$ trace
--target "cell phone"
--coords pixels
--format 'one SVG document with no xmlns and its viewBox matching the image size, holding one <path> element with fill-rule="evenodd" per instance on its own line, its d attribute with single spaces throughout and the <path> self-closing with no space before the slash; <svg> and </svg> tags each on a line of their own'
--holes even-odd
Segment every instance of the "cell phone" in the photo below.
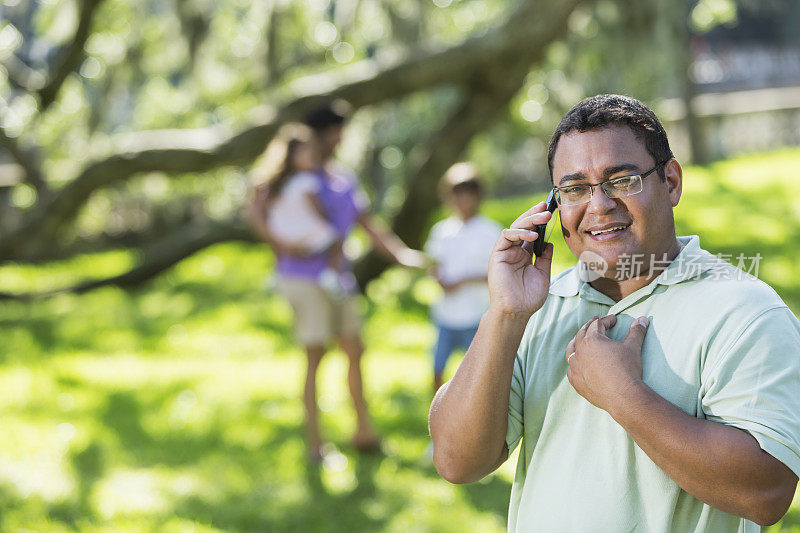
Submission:
<svg viewBox="0 0 800 533">
<path fill-rule="evenodd" d="M 537 232 L 538 236 L 536 240 L 531 245 L 530 251 L 537 257 L 541 256 L 547 243 L 545 239 L 547 224 L 541 224 L 534 227 L 533 231 Z M 555 191 L 551 189 L 546 201 L 546 209 L 552 213 L 554 213 L 557 208 L 557 203 L 555 197 Z"/>
</svg>

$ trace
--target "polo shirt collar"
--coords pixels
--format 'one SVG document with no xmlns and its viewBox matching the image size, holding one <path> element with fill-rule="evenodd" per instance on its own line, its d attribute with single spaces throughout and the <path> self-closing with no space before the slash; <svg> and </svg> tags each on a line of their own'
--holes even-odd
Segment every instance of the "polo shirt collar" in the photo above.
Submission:
<svg viewBox="0 0 800 533">
<path fill-rule="evenodd" d="M 695 279 L 703 272 L 713 267 L 718 263 L 719 259 L 700 247 L 698 235 L 677 238 L 683 246 L 681 251 L 673 262 L 654 281 L 663 285 L 673 285 L 685 281 Z"/>
<path fill-rule="evenodd" d="M 585 282 L 578 276 L 579 266 L 576 265 L 571 267 L 551 281 L 549 290 L 550 294 L 562 297 L 571 297 L 577 295 L 581 287 Z"/>
<path fill-rule="evenodd" d="M 678 255 L 662 273 L 646 287 L 641 288 L 637 293 L 646 289 L 648 294 L 658 285 L 673 285 L 687 280 L 694 279 L 701 273 L 713 267 L 717 261 L 716 257 L 701 248 L 698 235 L 677 237 L 682 246 L 682 248 Z M 555 296 L 566 297 L 572 297 L 578 295 L 587 296 L 591 293 L 596 293 L 613 304 L 613 300 L 593 289 L 588 282 L 580 278 L 580 270 L 579 265 L 575 265 L 554 279 L 551 283 L 549 292 Z"/>
</svg>

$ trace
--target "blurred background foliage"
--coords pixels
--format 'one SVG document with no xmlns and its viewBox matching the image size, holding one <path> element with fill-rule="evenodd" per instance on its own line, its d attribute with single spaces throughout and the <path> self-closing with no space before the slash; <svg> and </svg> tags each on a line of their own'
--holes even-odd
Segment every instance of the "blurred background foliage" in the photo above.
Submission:
<svg viewBox="0 0 800 533">
<path fill-rule="evenodd" d="M 458 158 L 473 159 L 488 180 L 491 193 L 483 211 L 506 226 L 549 188 L 545 146 L 561 115 L 580 98 L 603 91 L 635 95 L 660 113 L 680 161 L 688 163 L 684 197 L 676 213 L 679 234 L 697 234 L 712 253 L 763 255 L 760 273 L 798 314 L 800 307 L 800 210 L 793 171 L 800 165 L 800 144 L 800 4 L 789 0 L 693 0 L 508 2 L 503 0 L 0 0 L 0 297 L 0 420 L 6 437 L 0 445 L 0 526 L 3 530 L 316 531 L 502 531 L 514 462 L 478 484 L 455 487 L 441 480 L 424 457 L 433 329 L 426 317 L 439 288 L 431 278 L 397 269 L 365 268 L 365 297 L 368 393 L 377 424 L 386 437 L 386 457 L 362 457 L 343 444 L 355 424 L 346 406 L 344 357 L 329 357 L 320 377 L 324 429 L 339 447 L 320 470 L 306 469 L 302 460 L 301 351 L 291 342 L 289 309 L 271 290 L 272 255 L 252 238 L 240 218 L 249 193 L 248 169 L 281 120 L 296 118 L 316 100 L 345 91 L 357 106 L 338 156 L 358 172 L 376 210 L 411 245 L 420 246 L 430 225 L 447 213 L 431 193 L 442 169 Z M 31 303 L 21 298 L 133 272 L 189 240 L 194 245 L 158 264 L 156 268 L 87 294 L 60 293 Z M 557 271 L 575 262 L 555 231 Z M 775 530 L 800 529 L 797 505 Z M 356 255 L 366 254 L 366 239 L 358 233 L 347 248 Z"/>
<path fill-rule="evenodd" d="M 40 214 L 62 210 L 66 187 L 98 162 L 138 155 L 137 141 L 166 147 L 187 144 L 201 157 L 214 142 L 213 135 L 247 130 L 268 109 L 282 109 L 310 91 L 322 97 L 366 68 L 381 69 L 471 40 L 497 38 L 490 30 L 506 27 L 516 6 L 501 0 L 391 0 L 379 3 L 356 0 L 235 0 L 211 2 L 206 0 L 5 0 L 0 6 L 0 213 L 0 234 L 7 237 L 0 251 L 2 260 L 39 261 L 103 249 L 134 248 L 142 254 L 157 237 L 212 220 L 235 226 L 248 191 L 247 169 L 259 149 L 241 159 L 211 163 L 204 173 L 155 160 L 142 171 L 105 167 L 103 182 L 85 185 L 92 191 L 74 207 L 75 217 L 64 215 L 50 227 L 33 225 Z M 497 197 L 530 193 L 547 188 L 546 147 L 550 133 L 564 111 L 584 96 L 606 91 L 635 95 L 662 113 L 680 159 L 702 163 L 738 153 L 798 144 L 798 101 L 792 90 L 800 79 L 800 59 L 793 29 L 800 12 L 796 2 L 733 0 L 618 2 L 574 1 L 560 18 L 543 8 L 519 11 L 532 19 L 560 26 L 543 42 L 529 36 L 515 44 L 518 56 L 530 52 L 526 74 L 499 115 L 491 115 L 452 150 L 478 163 Z M 361 175 L 375 209 L 391 222 L 408 201 L 422 205 L 422 198 L 409 195 L 412 182 L 433 182 L 440 174 L 426 167 L 424 149 L 437 132 L 449 134 L 447 122 L 476 87 L 510 75 L 514 63 L 498 53 L 493 70 L 477 70 L 468 81 L 449 78 L 422 89 L 374 99 L 374 105 L 360 107 L 348 129 L 340 157 Z M 397 219 L 395 230 L 412 245 L 419 245 L 431 220 L 435 200 L 413 213 L 425 221 L 408 229 L 409 216 Z M 246 238 L 246 232 L 230 231 L 211 241 Z M 262 149 L 269 139 L 269 131 L 259 141 Z M 178 141 L 171 131 L 189 134 Z M 22 244 L 10 238 L 22 233 Z M 783 91 L 757 95 L 759 90 Z M 448 148 L 444 139 L 435 148 Z"/>
</svg>

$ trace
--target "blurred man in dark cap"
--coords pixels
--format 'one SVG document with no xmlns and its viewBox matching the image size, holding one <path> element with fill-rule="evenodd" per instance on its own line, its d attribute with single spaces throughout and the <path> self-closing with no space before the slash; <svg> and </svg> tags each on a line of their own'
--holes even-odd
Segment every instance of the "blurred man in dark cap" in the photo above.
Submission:
<svg viewBox="0 0 800 533">
<path fill-rule="evenodd" d="M 334 190 L 347 189 L 351 191 L 359 213 L 355 221 L 365 229 L 377 250 L 394 262 L 408 267 L 422 267 L 427 263 L 423 253 L 408 248 L 398 236 L 371 214 L 368 198 L 364 192 L 355 173 L 335 158 L 335 153 L 342 140 L 344 126 L 352 111 L 350 104 L 343 100 L 339 99 L 312 109 L 305 117 L 304 123 L 313 129 L 316 138 L 321 162 L 320 173 L 326 178 L 328 186 Z M 331 205 L 331 211 L 336 211 L 335 206 Z"/>
</svg>

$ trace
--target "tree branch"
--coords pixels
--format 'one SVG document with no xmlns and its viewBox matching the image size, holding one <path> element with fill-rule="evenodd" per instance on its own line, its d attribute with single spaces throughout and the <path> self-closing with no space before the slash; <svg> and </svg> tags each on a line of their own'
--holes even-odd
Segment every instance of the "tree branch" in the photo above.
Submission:
<svg viewBox="0 0 800 533">
<path fill-rule="evenodd" d="M 44 292 L 15 294 L 6 292 L 0 292 L 0 300 L 33 300 L 47 298 L 60 293 L 82 293 L 106 286 L 128 287 L 135 286 L 154 277 L 186 258 L 209 246 L 223 242 L 238 240 L 250 242 L 256 241 L 251 232 L 239 219 L 219 222 L 210 222 L 203 224 L 190 224 L 183 227 L 143 250 L 143 259 L 138 265 L 125 273 L 107 278 L 82 282 L 71 287 Z"/>
<path fill-rule="evenodd" d="M 26 92 L 34 92 L 42 87 L 45 82 L 44 74 L 28 65 L 29 60 L 28 53 L 31 47 L 29 42 L 33 40 L 33 20 L 39 8 L 39 2 L 27 2 L 13 7 L 7 6 L 3 8 L 3 17 L 14 27 L 19 31 L 23 39 L 21 47 L 4 58 L 0 63 L 6 69 L 10 85 L 14 88 Z"/>
<path fill-rule="evenodd" d="M 195 4 L 191 3 L 187 0 L 178 0 L 177 5 L 177 10 L 178 16 L 181 26 L 181 30 L 187 42 L 189 53 L 189 62 L 185 69 L 188 73 L 193 68 L 197 55 L 199 49 L 209 30 L 210 25 L 209 14 Z"/>
<path fill-rule="evenodd" d="M 0 144 L 23 170 L 25 174 L 24 181 L 34 187 L 41 200 L 46 201 L 50 195 L 50 190 L 44 178 L 44 175 L 39 164 L 39 157 L 34 149 L 21 146 L 16 138 L 9 137 L 4 128 L 0 127 Z"/>
<path fill-rule="evenodd" d="M 43 242 L 25 249 L 25 253 L 15 255 L 14 262 L 20 264 L 40 264 L 55 261 L 63 261 L 79 255 L 124 249 L 146 249 L 148 245 L 161 239 L 165 234 L 175 232 L 178 228 L 207 223 L 208 217 L 203 213 L 192 212 L 191 206 L 178 203 L 164 205 L 147 213 L 147 217 L 150 223 L 144 227 L 130 228 L 120 231 L 107 231 L 88 236 L 76 236 L 72 239 L 61 238 L 54 242 Z"/>
<path fill-rule="evenodd" d="M 266 67 L 266 74 L 265 85 L 268 87 L 281 77 L 282 72 L 280 68 L 278 40 L 278 32 L 281 20 L 284 16 L 283 10 L 277 1 L 273 1 L 269 3 L 268 14 L 268 20 L 265 31 L 266 51 L 265 55 Z"/>
<path fill-rule="evenodd" d="M 54 102 L 58 92 L 69 74 L 79 67 L 84 57 L 84 46 L 89 36 L 93 20 L 97 9 L 104 0 L 83 0 L 80 5 L 79 23 L 72 41 L 57 52 L 53 67 L 50 71 L 47 81 L 43 87 L 37 91 L 39 99 L 39 111 L 43 112 Z"/>
<path fill-rule="evenodd" d="M 5 68 L 10 85 L 15 88 L 25 92 L 35 92 L 43 87 L 45 80 L 44 76 L 39 72 L 28 65 L 14 54 L 11 54 L 0 63 Z"/>
</svg>

